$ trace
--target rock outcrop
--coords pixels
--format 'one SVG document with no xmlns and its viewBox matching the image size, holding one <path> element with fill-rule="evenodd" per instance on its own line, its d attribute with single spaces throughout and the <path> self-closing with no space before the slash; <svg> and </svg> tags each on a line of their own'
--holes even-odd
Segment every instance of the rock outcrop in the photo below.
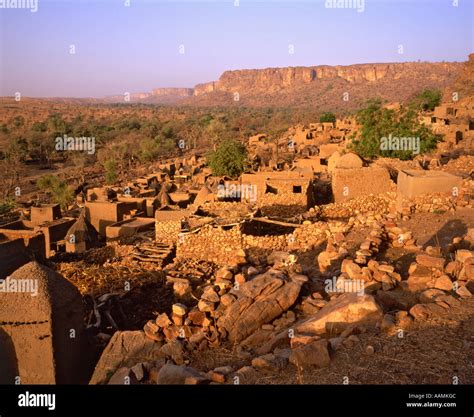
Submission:
<svg viewBox="0 0 474 417">
<path fill-rule="evenodd" d="M 382 318 L 383 312 L 381 308 L 372 296 L 368 295 L 361 296 L 356 293 L 345 293 L 329 303 L 313 316 L 296 326 L 296 331 L 302 333 L 324 334 L 332 325 L 340 327 L 347 326 L 353 324 L 374 324 Z"/>
<path fill-rule="evenodd" d="M 456 80 L 465 79 L 460 76 L 461 72 L 467 73 L 468 66 L 459 62 L 441 63 L 418 62 L 408 62 L 404 63 L 376 63 L 341 66 L 331 66 L 325 65 L 306 67 L 292 67 L 236 70 L 226 71 L 220 76 L 219 80 L 198 84 L 193 88 L 157 88 L 148 93 L 130 94 L 131 101 L 170 104 L 178 102 L 191 105 L 229 105 L 239 103 L 251 106 L 307 106 L 310 101 L 313 106 L 325 105 L 324 107 L 337 109 L 343 104 L 345 110 L 352 108 L 359 108 L 368 96 L 378 96 L 390 102 L 402 102 L 412 97 L 413 93 L 424 88 L 435 88 L 444 89 L 453 85 Z M 107 97 L 108 101 L 123 101 L 123 96 Z M 350 99 L 343 101 L 341 96 L 350 90 Z M 235 93 L 239 93 L 239 100 L 235 101 Z"/>
<path fill-rule="evenodd" d="M 296 275 L 294 279 L 290 279 L 281 271 L 270 270 L 267 272 L 257 276 L 250 281 L 240 286 L 239 290 L 230 292 L 235 294 L 237 298 L 226 310 L 224 315 L 220 317 L 217 323 L 219 328 L 225 329 L 229 335 L 229 340 L 235 342 L 239 342 L 257 330 L 264 324 L 268 323 L 278 317 L 294 304 L 299 294 L 301 287 L 305 280 L 302 276 Z"/>
</svg>

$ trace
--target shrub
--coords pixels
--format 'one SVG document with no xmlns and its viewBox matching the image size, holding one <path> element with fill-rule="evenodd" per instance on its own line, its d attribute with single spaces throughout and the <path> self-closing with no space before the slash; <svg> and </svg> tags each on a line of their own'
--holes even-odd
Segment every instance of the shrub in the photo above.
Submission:
<svg viewBox="0 0 474 417">
<path fill-rule="evenodd" d="M 334 123 L 336 121 L 336 117 L 333 113 L 329 112 L 324 112 L 320 117 L 320 122 L 323 123 L 330 122 Z"/>
<path fill-rule="evenodd" d="M 244 145 L 237 141 L 228 139 L 223 141 L 214 152 L 211 153 L 208 158 L 209 164 L 214 175 L 219 176 L 225 175 L 231 177 L 237 177 L 244 171 L 247 159 L 247 154 Z"/>
<path fill-rule="evenodd" d="M 68 204 L 72 202 L 74 198 L 74 193 L 72 188 L 68 186 L 66 182 L 62 181 L 57 177 L 53 175 L 49 174 L 38 179 L 37 184 L 38 188 L 44 191 L 51 193 L 53 198 L 53 202 L 60 204 L 62 209 L 66 209 Z"/>
<path fill-rule="evenodd" d="M 371 100 L 367 103 L 367 107 L 362 109 L 357 113 L 356 118 L 361 127 L 357 135 L 352 137 L 353 140 L 349 147 L 363 157 L 368 158 L 373 158 L 379 156 L 397 158 L 404 160 L 413 158 L 416 154 L 412 149 L 382 149 L 382 138 L 391 136 L 401 138 L 419 138 L 420 143 L 419 153 L 425 153 L 430 150 L 435 148 L 439 138 L 427 127 L 419 123 L 417 116 L 417 112 L 412 108 L 404 108 L 399 111 L 383 108 L 380 100 Z"/>
<path fill-rule="evenodd" d="M 9 198 L 0 202 L 0 215 L 6 214 L 7 213 L 15 207 L 15 202 L 13 199 Z"/>
<path fill-rule="evenodd" d="M 104 163 L 105 175 L 106 183 L 111 184 L 115 182 L 117 178 L 117 165 L 115 160 L 111 159 L 107 159 Z"/>
<path fill-rule="evenodd" d="M 419 94 L 415 98 L 410 104 L 413 107 L 418 110 L 427 111 L 433 111 L 435 107 L 439 105 L 441 101 L 442 95 L 441 90 L 431 89 L 425 89 Z"/>
<path fill-rule="evenodd" d="M 158 157 L 160 150 L 160 146 L 158 142 L 153 139 L 149 138 L 147 138 L 140 143 L 139 157 L 143 160 L 149 162 L 154 160 Z"/>
</svg>

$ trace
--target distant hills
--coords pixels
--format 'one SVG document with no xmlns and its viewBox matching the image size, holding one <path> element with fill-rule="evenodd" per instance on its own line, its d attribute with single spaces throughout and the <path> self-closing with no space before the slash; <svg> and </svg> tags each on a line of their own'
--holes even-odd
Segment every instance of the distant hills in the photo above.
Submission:
<svg viewBox="0 0 474 417">
<path fill-rule="evenodd" d="M 378 97 L 387 102 L 405 102 L 425 88 L 436 88 L 442 90 L 447 101 L 451 101 L 453 92 L 458 92 L 459 98 L 474 95 L 474 54 L 470 54 L 468 62 L 416 62 L 360 64 L 344 66 L 334 66 L 290 67 L 225 71 L 218 80 L 196 85 L 192 88 L 156 88 L 148 92 L 128 93 L 100 98 L 81 99 L 73 98 L 47 98 L 52 101 L 86 103 L 134 103 L 212 107 L 218 106 L 273 107 L 314 108 L 341 113 L 350 112 L 361 107 L 370 98 Z"/>
<path fill-rule="evenodd" d="M 342 66 L 291 67 L 225 71 L 218 80 L 197 85 L 193 88 L 157 88 L 148 93 L 130 94 L 130 102 L 136 102 L 162 104 L 180 104 L 194 106 L 237 106 L 260 107 L 316 107 L 336 111 L 350 111 L 363 105 L 368 98 L 379 97 L 389 102 L 404 102 L 424 88 L 437 88 L 446 92 L 455 86 L 464 86 L 469 77 L 465 75 L 467 66 L 472 64 L 472 53 L 467 63 L 457 62 L 417 62 L 361 64 Z M 109 102 L 124 102 L 124 95 L 105 98 Z"/>
</svg>

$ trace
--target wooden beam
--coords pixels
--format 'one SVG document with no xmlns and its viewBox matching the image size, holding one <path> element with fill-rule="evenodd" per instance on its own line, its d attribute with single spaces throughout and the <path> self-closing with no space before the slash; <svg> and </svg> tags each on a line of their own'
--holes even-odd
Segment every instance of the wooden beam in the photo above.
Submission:
<svg viewBox="0 0 474 417">
<path fill-rule="evenodd" d="M 257 221 L 265 223 L 279 225 L 279 226 L 292 227 L 297 228 L 302 226 L 301 224 L 297 224 L 284 222 L 273 220 L 265 218 L 257 218 L 259 217 L 251 219 L 254 221 Z"/>
</svg>

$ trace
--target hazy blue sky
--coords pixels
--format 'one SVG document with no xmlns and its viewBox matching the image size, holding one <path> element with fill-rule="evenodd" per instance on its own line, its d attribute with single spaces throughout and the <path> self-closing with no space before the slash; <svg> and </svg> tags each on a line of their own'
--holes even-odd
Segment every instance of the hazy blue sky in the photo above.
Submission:
<svg viewBox="0 0 474 417">
<path fill-rule="evenodd" d="M 0 96 L 10 95 L 19 90 L 23 96 L 50 96 L 100 97 L 106 95 L 148 91 L 155 87 L 192 87 L 197 83 L 216 80 L 224 70 L 232 69 L 365 63 L 372 62 L 425 61 L 465 61 L 469 52 L 474 52 L 473 25 L 473 0 L 460 0 L 457 8 L 451 0 L 366 0 L 363 13 L 353 9 L 326 9 L 324 0 L 289 1 L 273 0 L 241 0 L 238 8 L 232 0 L 196 1 L 130 0 L 130 7 L 124 6 L 125 0 L 38 0 L 38 12 L 16 9 L 0 9 Z M 70 45 L 75 45 L 76 54 L 70 54 Z M 398 45 L 403 45 L 404 53 L 398 54 Z M 289 54 L 289 45 L 294 45 L 294 54 Z M 180 45 L 184 45 L 184 54 L 180 54 Z"/>
</svg>

